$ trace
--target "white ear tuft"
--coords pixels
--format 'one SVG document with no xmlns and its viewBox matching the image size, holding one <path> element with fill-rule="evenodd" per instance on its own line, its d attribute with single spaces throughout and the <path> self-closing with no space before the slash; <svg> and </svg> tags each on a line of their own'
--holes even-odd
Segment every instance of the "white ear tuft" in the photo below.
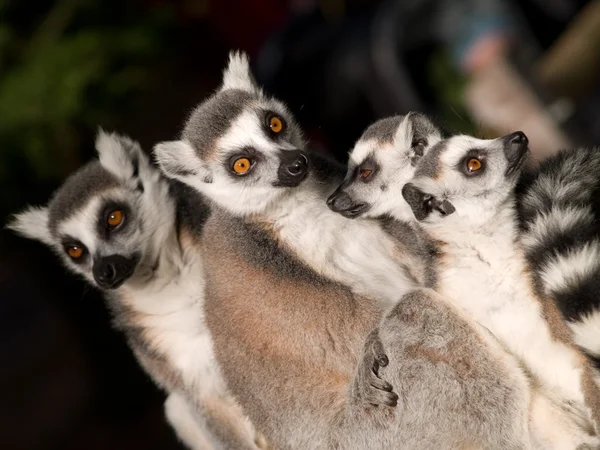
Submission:
<svg viewBox="0 0 600 450">
<path fill-rule="evenodd" d="M 258 88 L 251 72 L 248 55 L 246 53 L 238 51 L 233 51 L 229 53 L 229 63 L 223 74 L 223 82 L 221 90 L 237 89 L 251 92 L 255 92 Z"/>
<path fill-rule="evenodd" d="M 413 134 L 413 130 L 412 121 L 410 117 L 410 112 L 404 116 L 399 125 L 396 131 L 394 138 L 394 148 L 403 152 L 407 152 L 412 148 Z"/>
<path fill-rule="evenodd" d="M 197 181 L 211 182 L 208 170 L 203 166 L 201 161 L 190 144 L 181 140 L 176 141 L 168 141 L 157 144 L 154 148 L 154 156 L 161 170 L 166 176 L 186 183 L 195 185 Z"/>
<path fill-rule="evenodd" d="M 134 141 L 128 137 L 114 133 L 108 133 L 101 129 L 99 129 L 95 144 L 99 157 L 101 165 L 107 170 L 122 180 L 128 180 L 136 176 L 140 169 L 145 170 L 150 167 L 149 159 L 142 150 L 138 142 Z"/>
<path fill-rule="evenodd" d="M 6 228 L 10 229 L 27 238 L 38 240 L 49 246 L 53 246 L 53 241 L 49 231 L 48 216 L 48 207 L 29 207 L 21 213 L 15 214 L 13 220 L 6 225 Z"/>
</svg>

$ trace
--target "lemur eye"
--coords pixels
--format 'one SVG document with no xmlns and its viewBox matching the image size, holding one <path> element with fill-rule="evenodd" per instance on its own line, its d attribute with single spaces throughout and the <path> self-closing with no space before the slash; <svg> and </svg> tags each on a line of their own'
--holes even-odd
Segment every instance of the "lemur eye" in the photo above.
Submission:
<svg viewBox="0 0 600 450">
<path fill-rule="evenodd" d="M 270 129 L 274 134 L 278 134 L 285 130 L 285 123 L 283 119 L 276 115 L 272 114 L 271 114 L 267 116 L 267 124 Z"/>
<path fill-rule="evenodd" d="M 475 158 L 470 158 L 467 162 L 467 170 L 470 174 L 471 173 L 475 172 L 481 169 L 482 165 L 481 161 L 479 159 Z"/>
<path fill-rule="evenodd" d="M 245 157 L 241 157 L 241 158 L 236 159 L 233 164 L 232 169 L 235 173 L 239 175 L 246 175 L 252 166 L 251 160 L 249 158 Z"/>
<path fill-rule="evenodd" d="M 111 228 L 115 228 L 119 226 L 123 222 L 124 216 L 124 212 L 121 210 L 115 210 L 111 212 L 110 212 L 107 218 L 107 223 L 110 229 Z"/>
<path fill-rule="evenodd" d="M 67 252 L 69 256 L 73 259 L 78 259 L 82 257 L 84 252 L 84 251 L 83 247 L 75 245 L 74 245 L 67 248 Z"/>
<path fill-rule="evenodd" d="M 373 170 L 369 169 L 363 169 L 361 170 L 359 175 L 361 180 L 365 180 L 369 178 L 373 172 Z"/>
</svg>

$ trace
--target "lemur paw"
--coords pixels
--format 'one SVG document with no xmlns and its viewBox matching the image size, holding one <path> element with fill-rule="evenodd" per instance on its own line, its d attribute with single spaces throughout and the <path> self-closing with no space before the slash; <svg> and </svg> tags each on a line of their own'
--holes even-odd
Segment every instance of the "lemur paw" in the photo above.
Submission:
<svg viewBox="0 0 600 450">
<path fill-rule="evenodd" d="M 384 405 L 390 407 L 397 407 L 398 395 L 394 393 L 392 385 L 379 377 L 379 369 L 388 365 L 389 361 L 379 336 L 378 330 L 374 329 L 369 335 L 366 340 L 363 352 L 363 358 L 359 365 L 358 372 L 355 382 L 355 396 L 358 400 L 363 401 L 375 406 Z"/>
</svg>

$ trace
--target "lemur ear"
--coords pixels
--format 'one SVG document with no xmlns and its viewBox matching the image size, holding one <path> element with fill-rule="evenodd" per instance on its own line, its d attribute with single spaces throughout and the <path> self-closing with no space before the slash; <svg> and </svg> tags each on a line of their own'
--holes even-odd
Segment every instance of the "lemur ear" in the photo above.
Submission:
<svg viewBox="0 0 600 450">
<path fill-rule="evenodd" d="M 114 133 L 108 133 L 100 128 L 95 143 L 101 165 L 110 172 L 121 180 L 126 181 L 135 178 L 152 170 L 149 159 L 142 150 L 138 142 L 134 141 L 128 137 Z"/>
<path fill-rule="evenodd" d="M 428 217 L 434 210 L 439 212 L 441 216 L 446 216 L 455 212 L 455 208 L 451 202 L 446 199 L 442 200 L 439 199 L 430 194 L 426 193 L 413 184 L 408 182 L 402 189 L 402 195 L 411 208 L 417 220 L 422 221 Z"/>
<path fill-rule="evenodd" d="M 157 162 L 161 170 L 167 177 L 175 179 L 192 186 L 196 186 L 200 183 L 212 183 L 212 178 L 209 170 L 206 168 L 189 143 L 181 140 L 176 141 L 168 141 L 157 144 L 154 148 L 154 154 Z"/>
<path fill-rule="evenodd" d="M 49 230 L 48 217 L 48 207 L 30 207 L 20 213 L 15 214 L 13 218 L 5 227 L 25 237 L 40 241 L 49 246 L 53 245 L 52 237 Z"/>
<path fill-rule="evenodd" d="M 412 121 L 410 118 L 411 113 L 409 113 L 402 118 L 402 119 L 396 130 L 394 137 L 394 148 L 401 151 L 405 152 L 412 147 L 413 135 L 413 130 Z"/>
<path fill-rule="evenodd" d="M 223 74 L 223 83 L 221 89 L 222 90 L 236 89 L 251 92 L 259 90 L 250 69 L 249 59 L 246 53 L 238 51 L 233 51 L 229 53 L 229 60 L 228 65 Z"/>
</svg>

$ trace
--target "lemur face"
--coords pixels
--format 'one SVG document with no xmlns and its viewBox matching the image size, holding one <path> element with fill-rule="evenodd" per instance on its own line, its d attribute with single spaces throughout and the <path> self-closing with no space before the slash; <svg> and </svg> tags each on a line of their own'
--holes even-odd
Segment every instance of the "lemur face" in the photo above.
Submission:
<svg viewBox="0 0 600 450">
<path fill-rule="evenodd" d="M 484 140 L 462 135 L 452 137 L 437 144 L 420 161 L 413 180 L 404 186 L 402 193 L 404 198 L 411 207 L 417 221 L 436 222 L 455 212 L 462 217 L 477 217 L 496 210 L 508 197 L 516 184 L 517 178 L 528 156 L 528 140 L 523 132 L 515 132 L 500 138 L 491 140 Z"/>
<path fill-rule="evenodd" d="M 308 157 L 303 149 L 304 145 L 300 130 L 291 114 L 282 103 L 263 94 L 252 78 L 247 57 L 243 54 L 231 53 L 228 67 L 224 73 L 222 88 L 212 97 L 200 104 L 189 118 L 180 141 L 160 143 L 155 148 L 155 154 L 161 168 L 167 176 L 178 179 L 203 193 L 217 204 L 233 213 L 243 215 L 259 212 L 291 188 L 298 186 L 308 175 Z"/>
<path fill-rule="evenodd" d="M 67 267 L 74 272 L 82 275 L 93 284 L 102 289 L 116 289 L 133 277 L 146 277 L 150 275 L 157 260 L 157 249 L 152 249 L 152 239 L 175 213 L 170 201 L 167 183 L 158 170 L 152 167 L 137 143 L 125 137 L 100 132 L 96 144 L 100 161 L 92 161 L 69 177 L 57 191 L 47 206 L 42 208 L 32 208 L 16 216 L 9 227 L 27 237 L 39 240 L 50 246 L 60 256 Z"/>
<path fill-rule="evenodd" d="M 380 120 L 369 127 L 361 137 L 350 154 L 348 171 L 345 180 L 330 197 L 327 202 L 330 208 L 348 218 L 365 217 L 376 217 L 394 212 L 396 216 L 412 219 L 412 211 L 399 195 L 402 186 L 414 175 L 417 162 L 430 147 L 442 139 L 442 132 L 424 115 L 416 113 L 410 113 L 405 116 L 397 116 Z"/>
</svg>

